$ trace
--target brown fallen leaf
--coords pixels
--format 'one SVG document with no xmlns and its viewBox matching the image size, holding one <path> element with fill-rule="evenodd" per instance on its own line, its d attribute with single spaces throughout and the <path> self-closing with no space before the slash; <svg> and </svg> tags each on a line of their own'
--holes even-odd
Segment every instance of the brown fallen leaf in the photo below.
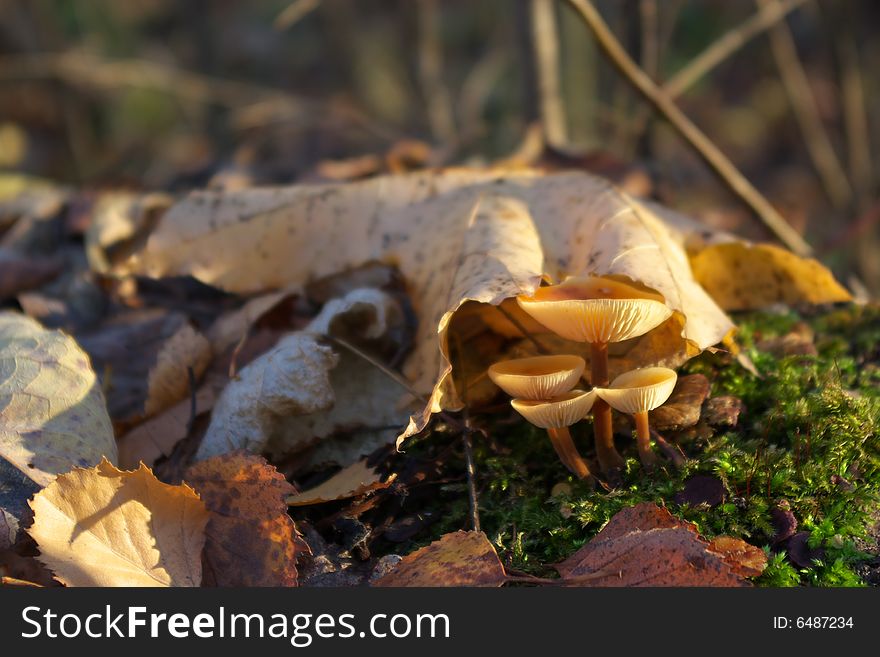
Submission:
<svg viewBox="0 0 880 657">
<path fill-rule="evenodd" d="M 743 577 L 757 577 L 763 572 L 767 565 L 767 556 L 762 549 L 747 543 L 741 539 L 727 536 L 719 536 L 710 542 L 708 549 L 721 555 L 725 562 L 732 567 L 733 572 Z"/>
<path fill-rule="evenodd" d="M 200 494 L 210 512 L 204 555 L 205 584 L 219 586 L 297 586 L 297 532 L 293 521 L 288 515 L 284 499 L 297 491 L 276 469 L 261 457 L 230 452 L 195 464 L 187 471 L 186 478 Z"/>
<path fill-rule="evenodd" d="M 370 492 L 390 486 L 394 479 L 394 475 L 390 476 L 385 482 L 381 482 L 381 477 L 374 468 L 368 466 L 366 460 L 361 460 L 343 469 L 318 486 L 289 496 L 286 501 L 289 506 L 303 506 L 360 496 Z"/>
<path fill-rule="evenodd" d="M 744 404 L 739 398 L 732 396 L 721 396 L 708 399 L 704 404 L 702 419 L 708 425 L 714 427 L 734 427 L 738 424 L 739 415 L 744 411 Z"/>
<path fill-rule="evenodd" d="M 770 353 L 777 357 L 797 355 L 817 356 L 818 352 L 814 342 L 814 332 L 807 324 L 800 322 L 794 326 L 792 330 L 784 335 L 767 338 L 758 341 L 755 346 L 758 350 Z"/>
<path fill-rule="evenodd" d="M 483 532 L 460 531 L 451 533 L 403 558 L 390 572 L 371 583 L 375 587 L 499 587 L 505 583 L 507 576 L 496 551 Z"/>
<path fill-rule="evenodd" d="M 794 536 L 797 530 L 798 522 L 791 510 L 788 501 L 784 500 L 771 510 L 771 523 L 775 531 L 774 535 L 770 538 L 773 544 L 778 544 Z"/>
<path fill-rule="evenodd" d="M 78 468 L 59 477 L 29 502 L 34 512 L 34 524 L 27 530 L 41 549 L 39 559 L 53 571 L 57 579 L 68 586 L 199 586 L 202 572 L 201 559 L 208 513 L 204 505 L 192 489 L 185 485 L 171 486 L 158 481 L 144 465 L 132 472 L 121 471 L 105 460 L 91 470 Z"/>
<path fill-rule="evenodd" d="M 649 413 L 651 426 L 660 431 L 670 430 L 677 431 L 693 426 L 699 421 L 703 402 L 709 396 L 710 386 L 708 379 L 702 373 L 679 377 L 670 398 L 660 407 Z"/>
<path fill-rule="evenodd" d="M 700 537 L 694 525 L 677 519 L 665 509 L 647 502 L 619 511 L 593 539 L 574 554 L 556 567 L 563 579 L 571 586 L 749 586 L 741 573 L 757 567 L 754 554 L 743 544 L 723 554 L 712 551 L 709 543 Z M 735 545 L 721 541 L 720 546 L 728 546 Z"/>
</svg>

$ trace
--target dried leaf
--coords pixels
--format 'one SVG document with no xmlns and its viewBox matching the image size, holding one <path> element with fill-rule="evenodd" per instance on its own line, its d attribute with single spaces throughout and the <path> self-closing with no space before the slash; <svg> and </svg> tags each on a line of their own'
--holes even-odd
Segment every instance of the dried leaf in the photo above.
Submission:
<svg viewBox="0 0 880 657">
<path fill-rule="evenodd" d="M 204 555 L 206 583 L 221 586 L 297 586 L 297 553 L 296 530 L 293 520 L 288 516 L 284 498 L 297 491 L 274 467 L 258 456 L 233 453 L 212 458 L 193 465 L 187 472 L 186 478 L 201 496 L 210 512 Z"/>
<path fill-rule="evenodd" d="M 205 540 L 205 526 L 209 518 L 205 506 L 189 486 L 171 486 L 158 481 L 149 469 L 143 466 L 132 472 L 120 471 L 104 459 L 96 468 L 74 470 L 60 477 L 35 496 L 30 504 L 34 512 L 34 524 L 27 531 L 36 541 L 40 550 L 40 560 L 52 569 L 61 582 L 70 586 L 199 586 L 201 579 L 201 553 Z"/>
<path fill-rule="evenodd" d="M 635 280 L 659 292 L 676 313 L 662 326 L 613 355 L 627 364 L 675 366 L 729 334 L 734 325 L 694 279 L 684 247 L 689 231 L 653 207 L 635 200 L 600 179 L 576 171 L 543 176 L 535 172 L 507 173 L 489 170 L 454 170 L 381 177 L 355 183 L 194 194 L 169 209 L 141 249 L 116 271 L 153 276 L 188 275 L 235 293 L 302 287 L 306 282 L 376 261 L 396 263 L 406 283 L 418 321 L 414 347 L 402 370 L 419 394 L 431 397 L 423 412 L 413 416 L 401 439 L 422 430 L 431 413 L 463 405 L 452 381 L 448 334 L 453 315 L 467 300 L 496 305 L 519 294 L 532 292 L 542 279 L 559 280 L 570 274 L 616 275 Z M 817 295 L 797 284 L 785 296 L 813 300 L 841 296 L 828 285 Z M 813 267 L 795 256 L 771 260 L 786 272 L 793 266 Z"/>
<path fill-rule="evenodd" d="M 102 393 L 87 356 L 73 339 L 58 331 L 46 330 L 33 320 L 11 312 L 0 313 L 0 507 L 19 520 L 27 509 L 26 499 L 55 479 L 55 475 L 69 471 L 73 466 L 94 466 L 105 456 L 113 462 L 117 461 L 117 449 Z"/>
<path fill-rule="evenodd" d="M 715 427 L 734 427 L 737 425 L 739 416 L 744 409 L 744 404 L 739 398 L 732 396 L 721 396 L 708 399 L 704 405 L 702 419 L 709 425 Z"/>
<path fill-rule="evenodd" d="M 720 536 L 711 541 L 708 549 L 721 555 L 725 562 L 732 568 L 733 572 L 743 577 L 756 577 L 762 574 L 767 565 L 767 556 L 763 550 L 740 539 L 727 536 Z"/>
<path fill-rule="evenodd" d="M 691 267 L 698 282 L 724 310 L 744 310 L 765 308 L 777 303 L 792 305 L 803 303 L 822 303 L 850 301 L 851 296 L 834 278 L 830 271 L 816 260 L 801 258 L 788 251 L 772 245 L 751 245 L 735 242 L 710 246 L 691 257 Z"/>
<path fill-rule="evenodd" d="M 771 510 L 771 523 L 775 531 L 774 535 L 770 538 L 773 544 L 781 543 L 792 537 L 796 533 L 798 525 L 798 521 L 792 512 L 787 501 L 783 501 L 777 506 Z"/>
<path fill-rule="evenodd" d="M 699 420 L 703 401 L 709 396 L 710 386 L 708 379 L 701 373 L 679 377 L 672 393 L 668 400 L 660 407 L 650 412 L 650 423 L 656 430 L 681 430 L 695 425 Z"/>
<path fill-rule="evenodd" d="M 459 531 L 451 533 L 403 558 L 391 571 L 371 584 L 375 587 L 497 587 L 502 585 L 507 577 L 496 552 L 484 533 Z"/>
<path fill-rule="evenodd" d="M 785 542 L 785 545 L 789 559 L 796 565 L 802 568 L 810 568 L 815 566 L 815 561 L 824 559 L 825 555 L 824 549 L 820 547 L 816 548 L 811 548 L 808 543 L 812 533 L 806 531 L 802 531 L 794 534 Z"/>
<path fill-rule="evenodd" d="M 303 506 L 360 496 L 372 491 L 388 487 L 393 480 L 393 476 L 383 483 L 381 480 L 381 476 L 363 460 L 355 463 L 343 469 L 318 486 L 293 495 L 287 498 L 287 504 L 291 506 Z"/>
<path fill-rule="evenodd" d="M 700 537 L 694 525 L 677 519 L 664 509 L 650 503 L 642 503 L 620 511 L 592 540 L 570 557 L 555 567 L 571 586 L 747 586 L 748 582 L 735 570 L 731 563 L 744 569 L 735 557 L 726 557 L 710 550 L 708 543 Z M 745 554 L 747 549 L 738 546 Z"/>
<path fill-rule="evenodd" d="M 190 395 L 190 369 L 192 373 L 192 379 L 199 380 L 209 365 L 212 356 L 211 347 L 207 339 L 187 323 L 179 328 L 162 346 L 156 358 L 156 363 L 150 370 L 148 376 L 148 388 L 144 408 L 145 415 L 150 417 Z"/>
</svg>

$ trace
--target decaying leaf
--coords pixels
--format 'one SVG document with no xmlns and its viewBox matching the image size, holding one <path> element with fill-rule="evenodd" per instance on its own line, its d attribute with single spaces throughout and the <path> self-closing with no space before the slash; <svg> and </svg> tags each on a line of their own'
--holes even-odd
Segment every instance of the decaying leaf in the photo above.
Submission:
<svg viewBox="0 0 880 657">
<path fill-rule="evenodd" d="M 272 434 L 282 415 L 308 414 L 329 408 L 334 402 L 333 390 L 329 380 L 329 370 L 337 364 L 337 357 L 329 347 L 319 344 L 317 336 L 306 333 L 294 333 L 279 341 L 274 348 L 241 370 L 236 378 L 227 385 L 215 406 L 210 425 L 196 455 L 197 461 L 240 449 L 249 452 L 259 452 Z"/>
<path fill-rule="evenodd" d="M 231 453 L 196 463 L 187 472 L 186 479 L 201 496 L 210 513 L 206 534 L 207 538 L 204 551 L 205 583 L 220 586 L 297 586 L 297 538 L 294 522 L 288 515 L 284 499 L 297 491 L 275 468 L 259 456 Z"/>
<path fill-rule="evenodd" d="M 360 496 L 375 490 L 388 487 L 393 480 L 393 476 L 384 482 L 374 468 L 368 466 L 366 460 L 362 460 L 343 469 L 318 486 L 287 497 L 287 504 L 291 506 L 303 506 Z"/>
<path fill-rule="evenodd" d="M 319 344 L 319 336 L 330 334 L 345 336 L 349 340 L 372 341 L 380 339 L 395 322 L 401 321 L 396 303 L 390 296 L 378 290 L 357 289 L 340 299 L 331 300 L 303 331 L 286 336 L 272 349 L 243 368 L 236 379 L 225 388 L 214 410 L 210 425 L 197 454 L 197 460 L 237 449 L 253 452 L 268 449 L 276 453 L 294 452 L 341 429 L 356 427 L 368 422 L 380 426 L 402 426 L 409 415 L 408 408 L 400 406 L 402 390 L 375 367 L 346 351 L 338 355 L 329 347 Z M 392 441 L 396 431 L 386 429 L 379 439 L 384 442 Z"/>
<path fill-rule="evenodd" d="M 19 520 L 27 509 L 26 502 L 31 495 L 74 466 L 88 467 L 97 464 L 105 456 L 114 463 L 117 459 L 117 449 L 102 393 L 87 356 L 74 340 L 58 331 L 45 330 L 40 324 L 19 314 L 0 312 L 0 507 Z"/>
<path fill-rule="evenodd" d="M 732 567 L 733 572 L 743 577 L 757 577 L 763 572 L 767 565 L 767 557 L 763 550 L 740 539 L 727 536 L 720 536 L 711 541 L 708 549 L 721 555 L 725 562 Z"/>
<path fill-rule="evenodd" d="M 696 506 L 704 504 L 713 507 L 723 502 L 725 494 L 724 484 L 721 479 L 712 475 L 696 475 L 686 480 L 684 489 L 675 494 L 674 501 L 681 505 L 685 504 Z"/>
<path fill-rule="evenodd" d="M 748 582 L 743 577 L 759 574 L 758 565 L 752 546 L 728 537 L 719 540 L 715 549 L 699 536 L 694 525 L 677 519 L 664 509 L 650 503 L 642 503 L 620 511 L 592 540 L 570 557 L 556 566 L 562 577 L 574 586 L 677 586 L 747 586 Z"/>
<path fill-rule="evenodd" d="M 598 178 L 575 172 L 546 175 L 528 171 L 510 173 L 488 170 L 451 170 L 380 177 L 357 183 L 242 190 L 234 193 L 198 192 L 167 210 L 141 250 L 117 268 L 117 272 L 152 276 L 189 275 L 232 292 L 253 292 L 302 286 L 308 281 L 375 261 L 396 264 L 405 282 L 419 323 L 414 347 L 402 370 L 419 394 L 431 397 L 423 413 L 414 415 L 400 439 L 422 430 L 432 412 L 462 406 L 451 376 L 448 334 L 455 311 L 468 301 L 497 305 L 505 299 L 534 290 L 541 280 L 557 281 L 568 275 L 587 274 L 615 275 L 640 282 L 662 294 L 675 313 L 664 325 L 612 355 L 626 366 L 658 364 L 673 366 L 721 340 L 734 326 L 692 275 L 685 246 L 687 230 Z M 843 290 L 830 285 L 808 290 L 798 283 L 785 291 L 789 299 L 835 300 Z M 812 267 L 800 259 L 775 257 L 767 260 L 789 272 L 792 265 Z M 771 266 L 768 277 L 779 272 Z"/>
<path fill-rule="evenodd" d="M 21 292 L 38 286 L 54 277 L 61 271 L 62 262 L 55 257 L 35 256 L 20 254 L 8 249 L 0 247 L 0 299 L 6 299 L 14 296 Z"/>
<path fill-rule="evenodd" d="M 376 587 L 499 587 L 506 581 L 507 577 L 496 551 L 483 532 L 460 531 L 451 533 L 403 558 L 390 572 L 372 583 Z"/>
<path fill-rule="evenodd" d="M 34 524 L 27 531 L 36 541 L 40 550 L 40 560 L 53 570 L 57 579 L 68 586 L 199 586 L 202 572 L 201 557 L 208 515 L 205 506 L 191 488 L 185 485 L 171 486 L 158 481 L 146 466 L 130 472 L 119 470 L 105 460 L 92 469 L 77 468 L 59 477 L 34 497 L 30 504 L 34 512 Z"/>
<path fill-rule="evenodd" d="M 188 396 L 190 389 L 190 380 L 199 380 L 211 361 L 211 348 L 207 339 L 187 323 L 178 329 L 162 346 L 157 356 L 155 365 L 149 370 L 147 395 L 144 406 L 144 411 L 147 416 L 152 416 Z"/>
</svg>

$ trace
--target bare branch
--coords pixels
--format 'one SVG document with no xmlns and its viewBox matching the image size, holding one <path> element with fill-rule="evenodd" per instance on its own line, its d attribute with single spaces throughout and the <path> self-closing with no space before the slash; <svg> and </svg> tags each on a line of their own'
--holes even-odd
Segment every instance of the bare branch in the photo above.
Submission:
<svg viewBox="0 0 880 657">
<path fill-rule="evenodd" d="M 546 141 L 552 146 L 561 147 L 567 143 L 567 131 L 564 104 L 561 99 L 561 87 L 559 75 L 559 54 L 558 29 L 555 12 L 554 0 L 530 0 L 532 35 L 539 100 L 539 110 Z"/>
<path fill-rule="evenodd" d="M 675 129 L 712 169 L 734 194 L 742 200 L 787 247 L 801 255 L 808 255 L 812 253 L 811 247 L 786 221 L 758 190 L 743 176 L 733 164 L 711 141 L 637 65 L 629 56 L 608 27 L 597 10 L 589 0 L 568 0 L 590 29 L 600 47 L 618 70 L 632 85 Z"/>
</svg>

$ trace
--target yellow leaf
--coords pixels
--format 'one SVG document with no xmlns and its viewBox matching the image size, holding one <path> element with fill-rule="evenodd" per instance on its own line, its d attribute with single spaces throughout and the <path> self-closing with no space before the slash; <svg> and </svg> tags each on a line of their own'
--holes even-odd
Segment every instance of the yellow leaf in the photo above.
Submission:
<svg viewBox="0 0 880 657">
<path fill-rule="evenodd" d="M 60 477 L 33 498 L 34 524 L 28 531 L 40 548 L 40 560 L 53 570 L 58 580 L 69 586 L 140 586 L 145 587 L 200 586 L 202 570 L 201 554 L 205 541 L 205 528 L 209 515 L 199 497 L 186 485 L 174 486 L 161 483 L 145 465 L 132 472 L 120 471 L 104 459 L 96 468 L 75 470 Z"/>
</svg>

